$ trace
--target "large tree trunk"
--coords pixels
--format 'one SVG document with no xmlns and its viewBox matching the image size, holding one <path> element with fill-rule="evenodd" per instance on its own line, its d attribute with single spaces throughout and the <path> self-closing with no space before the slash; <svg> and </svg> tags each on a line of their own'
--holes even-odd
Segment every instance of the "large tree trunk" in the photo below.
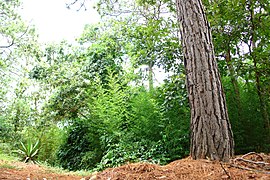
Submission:
<svg viewBox="0 0 270 180">
<path fill-rule="evenodd" d="M 234 154 L 234 144 L 232 131 L 228 116 L 225 98 L 214 54 L 214 50 L 212 40 L 209 23 L 206 18 L 201 0 L 176 0 L 177 9 L 180 26 L 185 65 L 190 106 L 191 110 L 191 144 L 190 151 L 192 158 L 196 159 L 207 158 L 214 160 L 228 161 Z"/>
</svg>

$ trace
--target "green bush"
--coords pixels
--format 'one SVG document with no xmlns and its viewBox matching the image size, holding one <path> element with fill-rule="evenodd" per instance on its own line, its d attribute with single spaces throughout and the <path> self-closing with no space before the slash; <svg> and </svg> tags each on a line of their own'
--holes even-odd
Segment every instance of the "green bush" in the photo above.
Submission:
<svg viewBox="0 0 270 180">
<path fill-rule="evenodd" d="M 58 165 L 58 161 L 56 155 L 60 146 L 63 142 L 64 136 L 65 135 L 64 130 L 60 128 L 53 124 L 49 124 L 51 125 L 37 127 L 35 126 L 30 126 L 24 127 L 24 129 L 21 133 L 22 139 L 21 137 L 21 141 L 27 141 L 27 139 L 38 139 L 40 142 L 40 148 L 37 159 L 36 160 L 41 162 L 45 162 L 51 165 Z"/>
<path fill-rule="evenodd" d="M 188 154 L 189 148 L 188 129 L 189 115 L 189 111 L 185 105 L 179 105 L 174 108 L 166 108 L 164 104 L 165 99 L 162 91 L 154 91 L 149 92 L 142 87 L 128 87 L 123 80 L 115 75 L 110 75 L 105 86 L 98 82 L 94 86 L 95 91 L 89 91 L 88 107 L 90 111 L 84 115 L 84 119 L 75 119 L 68 128 L 67 136 L 58 153 L 58 158 L 62 167 L 70 170 L 89 169 L 96 168 L 99 170 L 109 167 L 115 167 L 127 162 L 147 161 L 154 163 L 165 164 L 173 160 L 178 159 Z M 175 97 L 173 103 L 176 104 L 180 100 Z"/>
<path fill-rule="evenodd" d="M 9 124 L 5 121 L 5 117 L 0 116 L 0 153 L 11 155 L 12 151 L 11 150 L 17 149 L 14 147 L 14 143 L 10 143 L 13 141 L 14 134 L 14 130 L 13 132 L 11 125 Z"/>
<path fill-rule="evenodd" d="M 2 143 L 10 141 L 12 139 L 13 133 L 11 125 L 6 122 L 5 117 L 1 116 L 0 117 L 0 144 L 2 141 Z"/>
<path fill-rule="evenodd" d="M 162 112 L 161 106 L 157 103 L 156 99 L 153 97 L 152 93 L 150 93 L 144 90 L 140 90 L 132 99 L 131 97 L 131 112 L 132 116 L 130 120 L 131 124 L 129 130 L 130 131 L 134 134 L 134 138 L 137 139 L 145 139 L 153 141 L 157 141 L 161 139 L 161 135 L 164 130 L 166 123 L 164 115 Z"/>
<path fill-rule="evenodd" d="M 40 135 L 41 148 L 39 152 L 38 159 L 40 161 L 45 162 L 51 165 L 58 165 L 57 157 L 57 153 L 60 147 L 63 143 L 65 136 L 64 130 L 60 128 L 55 125 L 53 125 L 46 127 L 43 131 L 41 137 Z"/>
<path fill-rule="evenodd" d="M 185 76 L 181 75 L 174 75 L 165 81 L 164 85 L 158 88 L 155 97 L 160 105 L 165 118 L 165 125 L 164 130 L 162 135 L 164 140 L 164 146 L 166 147 L 169 159 L 168 162 L 179 159 L 183 158 L 189 154 L 189 138 L 190 116 L 190 111 L 188 101 L 187 93 L 185 85 Z"/>
<path fill-rule="evenodd" d="M 173 160 L 181 158 L 189 153 L 188 124 L 183 123 L 177 118 L 173 119 L 165 116 L 168 114 L 158 102 L 159 92 L 148 92 L 142 88 L 137 89 L 133 89 L 133 95 L 129 102 L 129 119 L 128 128 L 119 135 L 118 138 L 111 138 L 114 139 L 118 139 L 118 141 L 111 141 L 109 137 L 107 137 L 103 144 L 108 144 L 104 149 L 104 154 L 98 166 L 98 171 L 105 168 L 118 166 L 125 163 L 130 162 L 146 161 L 154 163 L 165 164 Z M 180 113 L 181 109 L 177 111 Z M 189 115 L 185 116 L 189 118 Z"/>
<path fill-rule="evenodd" d="M 148 140 L 142 139 L 139 141 L 135 142 L 131 140 L 131 141 L 124 140 L 116 144 L 109 145 L 108 148 L 105 153 L 97 167 L 99 171 L 100 170 L 110 167 L 116 167 L 126 163 L 134 162 L 138 162 L 145 161 L 153 163 L 164 164 L 169 160 L 167 154 L 166 150 L 164 147 L 164 142 L 160 141 L 155 142 Z"/>
<path fill-rule="evenodd" d="M 64 142 L 61 146 L 57 154 L 58 159 L 61 166 L 66 169 L 73 170 L 89 169 L 93 168 L 96 164 L 96 163 L 100 161 L 101 157 L 100 152 L 101 152 L 99 142 L 99 138 L 95 130 L 91 129 L 91 125 L 84 120 L 80 119 L 76 119 L 76 121 L 75 119 L 69 128 L 68 127 L 67 137 Z"/>
<path fill-rule="evenodd" d="M 257 89 L 253 83 L 247 84 L 240 81 L 238 82 L 239 86 L 240 104 L 237 102 L 236 97 L 233 86 L 229 78 L 223 78 L 223 81 L 226 97 L 229 117 L 231 122 L 234 135 L 235 145 L 235 154 L 244 154 L 252 151 L 261 152 L 269 152 L 270 150 L 269 142 L 267 142 L 267 136 L 266 138 L 267 133 L 264 127 L 264 121 L 261 108 L 259 99 L 257 93 Z"/>
</svg>

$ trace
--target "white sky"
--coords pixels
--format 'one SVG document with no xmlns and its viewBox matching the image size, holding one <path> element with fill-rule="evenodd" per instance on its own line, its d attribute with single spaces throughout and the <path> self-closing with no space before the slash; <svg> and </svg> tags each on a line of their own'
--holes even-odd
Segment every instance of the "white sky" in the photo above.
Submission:
<svg viewBox="0 0 270 180">
<path fill-rule="evenodd" d="M 70 10 L 66 8 L 66 2 L 72 2 L 72 0 L 21 0 L 23 4 L 22 7 L 23 7 L 21 15 L 25 19 L 35 25 L 38 35 L 39 33 L 40 42 L 44 43 L 53 41 L 58 42 L 64 39 L 70 41 L 72 41 L 82 33 L 85 24 L 97 23 L 100 19 L 98 14 L 92 7 L 88 2 L 87 6 L 88 10 L 86 11 L 83 9 L 78 12 L 75 7 Z"/>
</svg>

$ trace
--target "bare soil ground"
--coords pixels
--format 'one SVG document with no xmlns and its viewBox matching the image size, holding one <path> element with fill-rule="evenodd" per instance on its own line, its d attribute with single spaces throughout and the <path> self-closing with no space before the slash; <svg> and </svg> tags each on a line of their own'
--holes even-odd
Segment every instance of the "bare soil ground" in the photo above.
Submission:
<svg viewBox="0 0 270 180">
<path fill-rule="evenodd" d="M 49 169 L 45 167 L 34 164 L 27 164 L 20 162 L 14 162 L 0 161 L 0 180 L 79 180 L 83 178 L 79 176 L 73 175 L 70 173 L 62 173 L 60 174 L 56 173 Z"/>
<path fill-rule="evenodd" d="M 146 163 L 134 163 L 128 164 L 115 168 L 110 168 L 100 172 L 94 173 L 88 177 L 77 176 L 69 173 L 63 174 L 57 174 L 43 167 L 37 165 L 20 163 L 17 162 L 9 164 L 3 161 L 0 161 L 0 179 L 11 180 L 84 180 L 155 180 L 221 180 L 225 179 L 240 180 L 244 180 L 249 179 L 270 180 L 270 156 L 264 154 L 250 153 L 242 156 L 238 156 L 229 163 L 214 162 L 206 160 L 192 160 L 191 158 L 187 158 L 175 161 L 167 165 L 163 166 Z"/>
</svg>

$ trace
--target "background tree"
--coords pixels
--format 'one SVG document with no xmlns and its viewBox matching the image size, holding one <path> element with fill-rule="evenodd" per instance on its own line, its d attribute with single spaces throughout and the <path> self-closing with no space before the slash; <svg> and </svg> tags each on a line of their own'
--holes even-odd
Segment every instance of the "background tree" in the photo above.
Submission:
<svg viewBox="0 0 270 180">
<path fill-rule="evenodd" d="M 268 71 L 266 67 L 269 61 L 266 57 L 269 51 L 269 39 L 265 35 L 269 34 L 269 11 L 265 10 L 269 8 L 269 2 L 265 1 L 204 1 L 206 8 L 206 12 L 212 28 L 215 50 L 219 65 L 228 102 L 229 115 L 234 133 L 236 148 L 235 146 L 236 153 L 246 153 L 255 149 L 258 151 L 269 151 L 269 141 L 268 136 L 269 130 L 267 126 L 269 110 L 269 94 L 267 90 L 269 85 Z M 251 48 L 252 43 L 251 38 L 257 42 L 255 48 Z M 253 12 L 254 8 L 258 10 Z M 252 57 L 256 57 L 255 59 L 256 63 Z M 258 142 L 257 138 L 262 140 Z M 228 78 L 230 79 L 231 83 L 229 83 Z M 254 64 L 256 64 L 256 69 Z"/>
<path fill-rule="evenodd" d="M 33 64 L 35 59 L 39 57 L 39 47 L 37 43 L 37 38 L 35 32 L 35 30 L 32 25 L 27 25 L 27 23 L 23 21 L 18 12 L 20 5 L 20 1 L 0 1 L 1 10 L 0 17 L 1 21 L 0 34 L 1 38 L 0 47 L 0 81 L 1 87 L 0 96 L 1 116 L 4 120 L 3 124 L 9 124 L 10 131 L 9 132 L 11 136 L 8 136 L 15 142 L 11 142 L 15 145 L 19 143 L 18 140 L 20 137 L 25 126 L 31 124 L 34 118 L 32 115 L 36 113 L 36 112 L 31 101 L 32 97 L 32 92 L 28 88 L 31 83 L 27 76 L 30 69 Z M 10 145 L 8 140 L 3 142 Z"/>
</svg>

